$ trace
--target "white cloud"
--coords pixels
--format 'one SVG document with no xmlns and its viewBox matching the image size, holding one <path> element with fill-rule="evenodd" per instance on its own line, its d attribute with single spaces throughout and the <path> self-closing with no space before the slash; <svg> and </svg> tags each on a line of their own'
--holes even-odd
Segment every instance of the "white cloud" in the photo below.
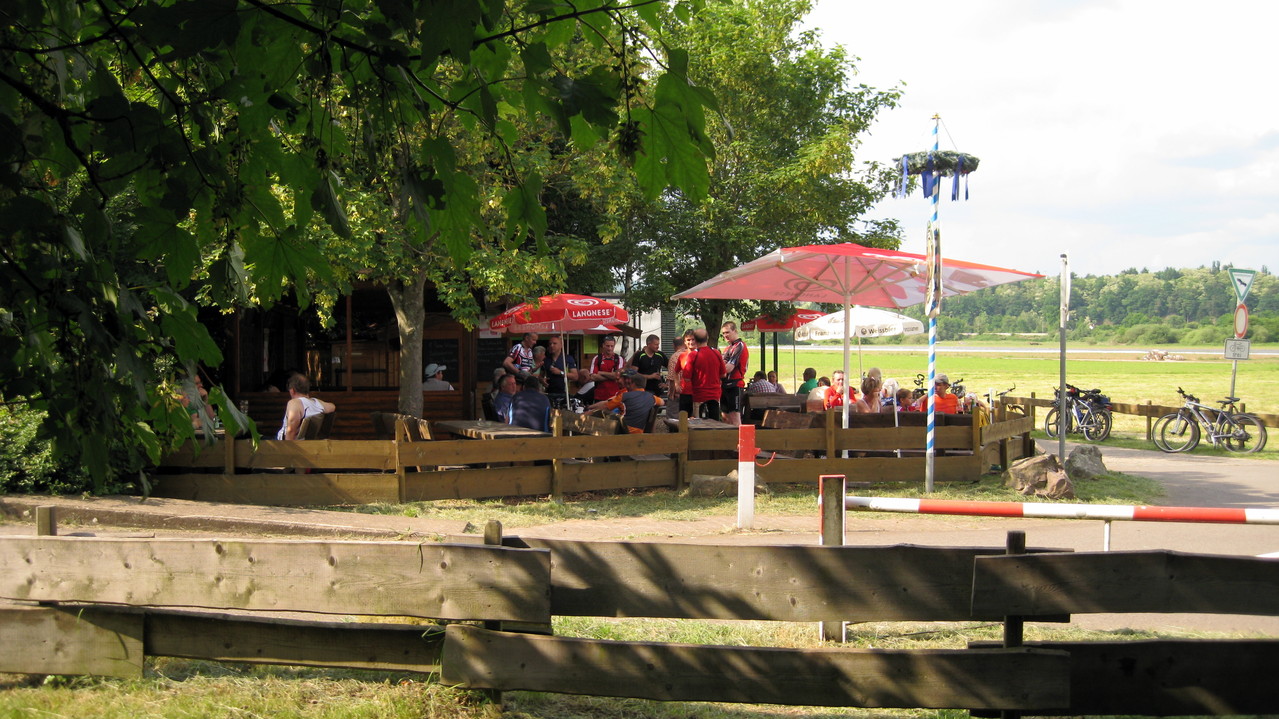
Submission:
<svg viewBox="0 0 1279 719">
<path fill-rule="evenodd" d="M 863 146 L 861 158 L 888 161 L 902 153 L 930 148 L 933 113 L 942 115 L 941 145 L 979 155 L 983 165 L 971 178 L 971 201 L 941 205 L 944 253 L 953 257 L 1056 273 L 1061 252 L 1070 253 L 1072 269 L 1083 274 L 1110 274 L 1130 267 L 1197 266 L 1219 261 L 1246 268 L 1279 267 L 1279 94 L 1271 91 L 1271 35 L 1279 23 L 1279 3 L 1237 0 L 1215 2 L 1116 0 L 1042 1 L 976 0 L 960 3 L 929 0 L 895 3 L 818 0 L 809 20 L 827 45 L 841 44 L 860 59 L 856 81 L 885 89 L 904 82 L 902 106 L 881 116 Z M 906 200 L 889 200 L 876 207 L 875 216 L 899 218 L 905 229 L 905 250 L 922 251 L 929 204 L 917 194 Z"/>
</svg>

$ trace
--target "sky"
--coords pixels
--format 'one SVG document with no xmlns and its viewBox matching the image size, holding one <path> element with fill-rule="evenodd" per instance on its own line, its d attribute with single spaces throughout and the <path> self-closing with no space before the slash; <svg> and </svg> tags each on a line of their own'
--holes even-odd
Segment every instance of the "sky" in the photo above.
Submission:
<svg viewBox="0 0 1279 719">
<path fill-rule="evenodd" d="M 1219 263 L 1279 273 L 1279 96 L 1273 38 L 1279 25 L 1279 2 L 1152 0 L 908 0 L 816 0 L 806 24 L 818 30 L 823 46 L 841 45 L 858 60 L 850 83 L 904 90 L 899 107 L 880 114 L 858 157 L 889 162 L 904 153 L 931 149 L 934 114 L 941 115 L 940 147 L 976 155 L 982 164 L 969 178 L 970 200 L 951 202 L 946 184 L 939 209 L 943 256 L 1059 276 L 1065 252 L 1076 275 L 1114 274 L 1129 268 L 1199 267 Z M 898 218 L 903 228 L 903 250 L 924 253 L 929 204 L 918 188 L 908 199 L 884 199 L 869 216 Z"/>
</svg>

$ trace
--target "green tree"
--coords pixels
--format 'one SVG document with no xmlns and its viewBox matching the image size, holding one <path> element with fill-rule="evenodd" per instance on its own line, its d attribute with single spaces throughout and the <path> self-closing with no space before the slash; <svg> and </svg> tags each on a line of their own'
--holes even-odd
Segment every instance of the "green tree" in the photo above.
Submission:
<svg viewBox="0 0 1279 719">
<path fill-rule="evenodd" d="M 0 386 L 6 399 L 24 398 L 47 415 L 44 427 L 58 450 L 105 480 L 112 442 L 124 444 L 127 468 L 158 457 L 168 440 L 192 434 L 166 380 L 172 369 L 220 362 L 219 352 L 196 318 L 196 297 L 224 307 L 240 301 L 270 302 L 291 289 L 306 303 L 311 287 L 333 287 L 333 273 L 311 230 L 317 216 L 338 236 L 356 244 L 344 185 L 357 162 L 391 159 L 382 177 L 394 177 L 395 231 L 428 259 L 438 277 L 460 274 L 492 244 L 525 243 L 544 253 L 545 213 L 539 201 L 543 180 L 513 124 L 545 118 L 576 144 L 610 143 L 646 198 L 673 184 L 694 199 L 706 194 L 709 147 L 701 127 L 710 95 L 687 82 L 687 55 L 662 41 L 663 30 L 688 18 L 700 1 L 671 3 L 658 0 L 512 3 L 477 0 L 326 0 L 304 4 L 248 0 L 102 0 L 10 0 L 0 11 L 0 208 L 5 233 L 0 260 Z M 576 41 L 614 49 L 642 43 L 653 67 L 599 60 L 569 69 L 555 64 L 555 52 Z M 472 161 L 486 161 L 503 181 L 496 196 L 472 175 Z M 212 394 L 225 422 L 242 419 L 216 387 Z M 626 89 L 638 82 L 653 88 L 640 103 Z"/>
<path fill-rule="evenodd" d="M 894 105 L 899 94 L 848 83 L 856 71 L 852 59 L 843 48 L 823 49 L 815 32 L 800 30 L 800 23 L 810 8 L 808 0 L 736 0 L 709 5 L 688 23 L 673 30 L 672 38 L 690 52 L 689 79 L 697 86 L 714 91 L 720 112 L 710 115 L 707 128 L 716 148 L 707 200 L 702 202 L 685 192 L 673 191 L 650 203 L 635 195 L 616 196 L 609 212 L 612 222 L 605 239 L 633 263 L 617 280 L 635 307 L 653 307 L 666 304 L 673 293 L 781 246 L 851 241 L 880 246 L 897 246 L 895 223 L 860 223 L 859 217 L 891 188 L 892 169 L 856 160 L 857 141 L 880 111 Z M 733 302 L 695 301 L 682 306 L 708 326 L 716 327 Z"/>
</svg>

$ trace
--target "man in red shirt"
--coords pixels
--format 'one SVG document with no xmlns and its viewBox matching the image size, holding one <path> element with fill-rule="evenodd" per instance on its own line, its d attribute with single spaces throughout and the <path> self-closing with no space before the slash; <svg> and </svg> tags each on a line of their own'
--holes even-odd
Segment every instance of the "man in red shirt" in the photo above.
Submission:
<svg viewBox="0 0 1279 719">
<path fill-rule="evenodd" d="M 590 380 L 595 382 L 593 399 L 598 402 L 611 398 L 621 390 L 620 377 L 624 364 L 621 357 L 615 353 L 616 337 L 607 336 L 601 339 L 601 352 L 593 358 L 589 366 Z"/>
<path fill-rule="evenodd" d="M 721 418 L 719 401 L 722 390 L 722 379 L 725 373 L 724 361 L 718 350 L 708 346 L 708 334 L 706 328 L 699 328 L 693 332 L 697 348 L 691 353 L 692 401 L 696 404 L 701 404 L 702 408 L 700 413 L 702 417 L 717 420 Z"/>
<path fill-rule="evenodd" d="M 725 372 L 721 400 L 721 407 L 725 422 L 735 425 L 741 425 L 741 404 L 744 391 L 744 380 L 748 367 L 749 350 L 738 334 L 736 322 L 729 321 L 724 323 L 721 330 L 723 338 L 728 342 L 723 357 L 725 365 Z"/>
</svg>

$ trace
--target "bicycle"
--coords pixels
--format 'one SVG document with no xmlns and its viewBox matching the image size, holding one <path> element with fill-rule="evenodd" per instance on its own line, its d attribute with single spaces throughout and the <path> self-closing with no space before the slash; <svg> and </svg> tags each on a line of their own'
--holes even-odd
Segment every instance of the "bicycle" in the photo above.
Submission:
<svg viewBox="0 0 1279 719">
<path fill-rule="evenodd" d="M 1198 398 L 1178 387 L 1177 391 L 1184 401 L 1183 407 L 1176 412 L 1165 415 L 1155 422 L 1153 429 L 1153 441 L 1163 452 L 1174 453 L 1191 451 L 1197 447 L 1202 436 L 1206 435 L 1215 446 L 1239 453 L 1251 453 L 1259 451 L 1265 446 L 1268 436 L 1265 425 L 1254 415 L 1237 412 L 1235 407 L 1238 397 L 1227 397 L 1219 401 L 1221 409 L 1215 409 L 1200 402 Z"/>
<path fill-rule="evenodd" d="M 1015 385 L 1006 390 L 994 392 L 989 392 L 984 395 L 987 404 L 993 411 L 997 405 L 1002 404 L 1002 398 L 1016 389 Z M 1005 406 L 1005 411 L 1014 416 L 1026 416 L 1025 406 L 1019 404 L 1009 404 Z"/>
<path fill-rule="evenodd" d="M 1082 433 L 1089 441 L 1104 441 L 1109 437 L 1113 425 L 1112 408 L 1109 398 L 1096 389 L 1085 391 L 1066 383 L 1069 412 L 1065 430 L 1067 434 Z M 1060 408 L 1058 403 L 1046 413 L 1044 423 L 1044 430 L 1048 437 L 1057 439 L 1060 421 L 1058 417 Z M 1060 399 L 1060 389 L 1055 389 L 1055 396 Z"/>
</svg>

